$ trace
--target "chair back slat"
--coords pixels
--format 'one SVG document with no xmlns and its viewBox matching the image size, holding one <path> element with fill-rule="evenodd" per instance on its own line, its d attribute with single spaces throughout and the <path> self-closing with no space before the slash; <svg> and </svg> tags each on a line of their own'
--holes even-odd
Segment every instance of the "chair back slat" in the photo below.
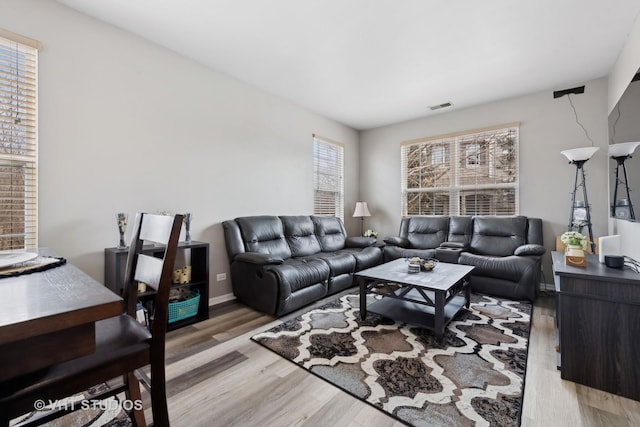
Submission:
<svg viewBox="0 0 640 427">
<path fill-rule="evenodd" d="M 148 255 L 140 254 L 138 258 L 134 279 L 139 282 L 143 282 L 147 285 L 152 287 L 156 291 L 160 282 L 164 263 L 162 259 Z"/>
<path fill-rule="evenodd" d="M 140 233 L 140 239 L 141 239 L 147 242 L 151 242 L 166 245 L 171 238 L 172 226 L 174 220 L 174 216 L 164 215 L 155 215 L 145 214 L 147 218 L 143 221 Z"/>
</svg>

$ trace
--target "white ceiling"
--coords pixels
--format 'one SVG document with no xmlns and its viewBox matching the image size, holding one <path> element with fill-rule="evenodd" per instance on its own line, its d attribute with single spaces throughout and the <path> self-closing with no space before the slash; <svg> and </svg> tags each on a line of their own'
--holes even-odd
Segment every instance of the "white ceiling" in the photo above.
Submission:
<svg viewBox="0 0 640 427">
<path fill-rule="evenodd" d="M 449 102 L 455 105 L 446 111 L 543 90 L 557 90 L 578 86 L 589 80 L 606 76 L 614 63 L 640 10 L 639 0 L 252 0 L 56 0 L 61 3 L 138 35 L 303 107 L 357 129 L 367 129 L 434 114 L 428 106 Z"/>
</svg>

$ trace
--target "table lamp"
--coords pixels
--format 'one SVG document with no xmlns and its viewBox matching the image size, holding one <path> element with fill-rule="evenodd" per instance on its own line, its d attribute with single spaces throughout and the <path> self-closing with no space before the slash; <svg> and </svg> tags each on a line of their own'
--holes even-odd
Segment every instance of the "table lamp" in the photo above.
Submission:
<svg viewBox="0 0 640 427">
<path fill-rule="evenodd" d="M 362 236 L 364 233 L 364 217 L 368 217 L 371 216 L 370 212 L 367 205 L 367 202 L 357 202 L 355 208 L 353 215 L 353 217 L 360 217 L 361 219 L 361 231 L 360 235 Z"/>
</svg>

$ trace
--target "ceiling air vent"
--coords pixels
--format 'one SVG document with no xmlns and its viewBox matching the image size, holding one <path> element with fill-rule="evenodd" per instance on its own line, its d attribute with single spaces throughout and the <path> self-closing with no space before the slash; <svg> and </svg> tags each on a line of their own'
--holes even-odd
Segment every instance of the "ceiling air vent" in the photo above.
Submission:
<svg viewBox="0 0 640 427">
<path fill-rule="evenodd" d="M 429 108 L 432 110 L 438 110 L 444 108 L 451 107 L 453 104 L 451 102 L 447 102 L 438 105 L 430 106 Z"/>
</svg>

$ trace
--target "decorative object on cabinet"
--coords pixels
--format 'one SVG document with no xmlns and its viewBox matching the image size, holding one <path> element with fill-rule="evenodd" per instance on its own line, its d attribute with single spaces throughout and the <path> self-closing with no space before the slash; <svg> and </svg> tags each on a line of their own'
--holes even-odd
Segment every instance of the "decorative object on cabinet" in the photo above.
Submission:
<svg viewBox="0 0 640 427">
<path fill-rule="evenodd" d="M 611 216 L 617 218 L 635 220 L 635 215 L 629 187 L 628 178 L 625 161 L 630 158 L 640 142 L 626 142 L 609 145 L 608 149 L 609 155 L 612 159 L 616 161 L 615 178 L 615 183 L 611 208 Z M 621 183 L 626 194 L 626 198 L 618 199 L 618 190 Z M 622 171 L 622 178 L 620 175 L 620 168 Z"/>
<path fill-rule="evenodd" d="M 575 231 L 569 231 L 560 236 L 560 240 L 566 245 L 565 254 L 565 264 L 580 267 L 586 267 L 585 251 L 589 245 L 588 240 L 585 236 Z"/>
<path fill-rule="evenodd" d="M 364 217 L 368 217 L 371 216 L 370 212 L 367 205 L 367 202 L 357 202 L 355 208 L 353 215 L 353 217 L 360 217 L 361 221 L 361 231 L 360 236 L 364 236 Z"/>
<path fill-rule="evenodd" d="M 191 224 L 192 214 L 190 213 L 185 213 L 183 216 L 184 220 L 183 218 L 185 229 L 185 241 L 188 243 L 192 242 L 191 241 L 191 234 L 190 232 L 191 228 Z"/>
<path fill-rule="evenodd" d="M 208 319 L 209 313 L 208 303 L 209 299 L 209 244 L 204 242 L 192 241 L 190 243 L 180 242 L 178 246 L 178 253 L 183 252 L 185 260 L 190 258 L 189 265 L 179 264 L 174 270 L 174 280 L 176 270 L 180 270 L 180 276 L 176 284 L 175 279 L 171 289 L 178 289 L 183 288 L 187 295 L 194 296 L 182 305 L 173 307 L 182 314 L 175 313 L 168 325 L 168 331 L 197 322 Z M 105 272 L 104 285 L 120 296 L 124 285 L 124 270 L 126 262 L 127 250 L 120 248 L 105 248 Z M 153 307 L 148 304 L 154 291 L 145 289 L 145 291 L 139 293 L 138 298 L 144 307 L 149 313 L 150 318 L 153 319 Z M 161 246 L 145 245 L 143 252 L 152 255 L 160 254 L 165 249 Z M 186 306 L 188 316 L 184 317 L 184 310 Z M 191 301 L 195 299 L 196 292 L 198 300 Z"/>
<path fill-rule="evenodd" d="M 125 240 L 125 231 L 126 231 L 128 215 L 126 213 L 120 212 L 121 213 L 117 213 L 117 223 L 119 231 L 119 241 L 118 248 L 126 248 L 127 246 Z"/>
<path fill-rule="evenodd" d="M 624 267 L 624 256 L 616 255 L 605 255 L 605 265 L 610 268 L 614 268 L 621 269 Z"/>
<path fill-rule="evenodd" d="M 602 236 L 598 239 L 599 247 L 599 262 L 604 264 L 605 260 L 605 255 L 622 255 L 621 250 L 621 235 L 611 235 L 609 236 Z"/>
</svg>

